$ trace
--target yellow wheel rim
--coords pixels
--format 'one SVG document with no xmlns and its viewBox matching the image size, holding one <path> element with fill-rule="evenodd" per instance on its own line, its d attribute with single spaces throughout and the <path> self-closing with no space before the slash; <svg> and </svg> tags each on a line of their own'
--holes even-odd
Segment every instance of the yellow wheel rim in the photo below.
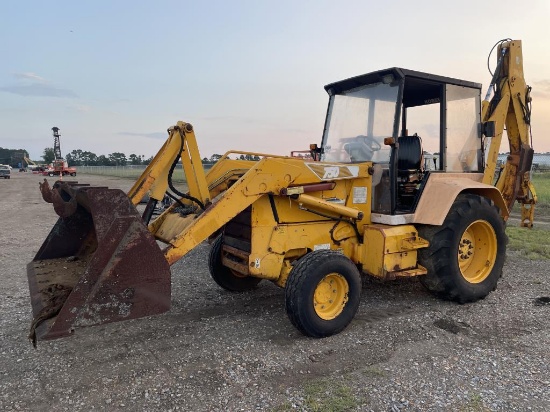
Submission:
<svg viewBox="0 0 550 412">
<path fill-rule="evenodd" d="M 483 281 L 488 277 L 492 270 L 496 259 L 497 251 L 497 239 L 496 234 L 493 228 L 487 221 L 481 220 L 477 220 L 470 224 L 463 234 L 460 241 L 458 249 L 458 260 L 459 268 L 463 277 L 470 283 L 479 283 Z"/>
<path fill-rule="evenodd" d="M 330 273 L 323 278 L 318 284 L 314 292 L 313 302 L 315 311 L 320 318 L 324 320 L 332 320 L 341 314 L 348 300 L 349 285 L 345 278 L 341 275 L 337 273 Z"/>
</svg>

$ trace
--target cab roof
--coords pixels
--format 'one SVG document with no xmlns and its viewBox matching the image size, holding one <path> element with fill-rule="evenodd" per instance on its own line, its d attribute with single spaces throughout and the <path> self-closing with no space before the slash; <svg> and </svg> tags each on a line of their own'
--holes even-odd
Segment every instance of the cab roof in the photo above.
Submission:
<svg viewBox="0 0 550 412">
<path fill-rule="evenodd" d="M 398 67 L 394 67 L 357 76 L 329 84 L 324 87 L 327 92 L 331 95 L 336 94 L 365 85 L 375 83 L 387 81 L 389 75 L 393 75 L 394 80 L 406 79 L 412 83 L 423 84 L 430 83 L 445 84 L 449 84 L 477 89 L 481 89 L 482 85 L 478 83 L 447 77 L 426 73 Z"/>
<path fill-rule="evenodd" d="M 443 95 L 443 85 L 452 85 L 474 89 L 481 93 L 481 84 L 463 80 L 431 74 L 407 69 L 394 67 L 387 69 L 369 73 L 326 85 L 325 88 L 329 95 L 339 94 L 366 85 L 380 83 L 393 84 L 397 85 L 398 82 L 405 80 L 405 84 L 402 99 L 403 107 L 412 107 L 441 102 Z"/>
</svg>

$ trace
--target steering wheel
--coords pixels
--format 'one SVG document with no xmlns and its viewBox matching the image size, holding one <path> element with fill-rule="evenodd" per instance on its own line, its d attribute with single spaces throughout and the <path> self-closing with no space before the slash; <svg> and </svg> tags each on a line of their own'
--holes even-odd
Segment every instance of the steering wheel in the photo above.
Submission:
<svg viewBox="0 0 550 412">
<path fill-rule="evenodd" d="M 375 139 L 371 136 L 361 135 L 359 135 L 355 138 L 359 141 L 360 141 L 364 144 L 372 151 L 377 151 L 381 149 L 381 144 Z"/>
<path fill-rule="evenodd" d="M 374 152 L 381 149 L 381 145 L 372 137 L 361 135 L 355 136 L 357 137 L 347 139 L 348 141 L 344 146 L 345 151 L 347 152 L 352 162 L 356 162 L 369 161 L 373 158 Z"/>
</svg>

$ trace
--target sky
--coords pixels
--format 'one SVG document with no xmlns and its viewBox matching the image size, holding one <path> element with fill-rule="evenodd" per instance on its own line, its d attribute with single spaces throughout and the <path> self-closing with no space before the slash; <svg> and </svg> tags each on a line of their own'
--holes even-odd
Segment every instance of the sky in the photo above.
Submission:
<svg viewBox="0 0 550 412">
<path fill-rule="evenodd" d="M 62 155 L 78 149 L 106 155 L 115 152 L 151 156 L 157 152 L 167 136 L 166 129 L 180 120 L 193 124 L 202 158 L 232 149 L 287 155 L 292 150 L 304 150 L 321 140 L 328 99 L 324 85 L 356 75 L 395 66 L 483 83 L 482 97 L 491 79 L 487 69 L 487 54 L 499 39 L 510 38 L 522 40 L 526 81 L 533 87 L 533 145 L 536 152 L 550 152 L 550 55 L 548 36 L 550 0 L 531 0 L 523 4 L 510 0 L 442 2 L 433 0 L 339 1 L 236 0 L 232 1 L 28 1 L 2 1 L 0 27 L 0 147 L 27 150 L 32 160 L 40 160 L 45 147 L 53 147 L 52 126 L 60 127 Z"/>
</svg>

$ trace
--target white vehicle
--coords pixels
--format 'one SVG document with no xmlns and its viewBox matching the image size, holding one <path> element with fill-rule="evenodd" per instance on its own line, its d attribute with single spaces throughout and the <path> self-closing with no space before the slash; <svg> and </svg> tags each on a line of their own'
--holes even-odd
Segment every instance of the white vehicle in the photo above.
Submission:
<svg viewBox="0 0 550 412">
<path fill-rule="evenodd" d="M 0 177 L 6 179 L 10 179 L 11 175 L 11 167 L 7 165 L 0 165 Z"/>
</svg>

